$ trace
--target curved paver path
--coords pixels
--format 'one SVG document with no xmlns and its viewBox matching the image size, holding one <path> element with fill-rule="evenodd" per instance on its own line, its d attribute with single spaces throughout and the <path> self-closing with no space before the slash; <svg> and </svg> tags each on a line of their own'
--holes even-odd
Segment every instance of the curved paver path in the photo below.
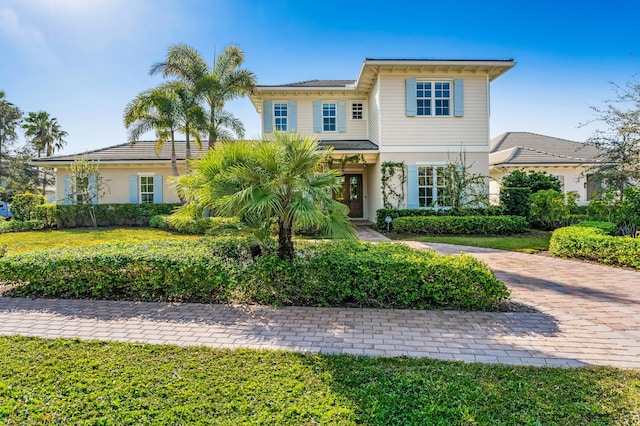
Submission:
<svg viewBox="0 0 640 426">
<path fill-rule="evenodd" d="M 44 299 L 0 298 L 0 335 L 20 334 L 50 338 L 64 337 L 188 345 L 205 345 L 220 348 L 242 347 L 366 355 L 410 356 L 510 364 L 567 366 L 606 365 L 640 369 L 640 273 L 636 272 L 533 255 L 436 244 L 428 244 L 438 251 L 458 253 L 462 249 L 487 262 L 512 290 L 514 300 L 535 306 L 539 312 L 482 313 L 477 312 L 285 307 L 276 309 L 271 307 Z M 416 247 L 425 248 L 425 243 L 411 243 Z"/>
</svg>

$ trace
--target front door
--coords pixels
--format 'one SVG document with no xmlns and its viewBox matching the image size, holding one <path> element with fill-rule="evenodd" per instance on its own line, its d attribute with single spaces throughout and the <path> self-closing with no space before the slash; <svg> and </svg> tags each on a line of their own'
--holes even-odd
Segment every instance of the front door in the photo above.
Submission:
<svg viewBox="0 0 640 426">
<path fill-rule="evenodd" d="M 356 218 L 360 218 L 364 216 L 363 205 L 363 195 L 362 174 L 346 174 L 341 177 L 343 184 L 334 193 L 334 198 L 341 203 L 345 204 L 349 209 L 349 217 Z"/>
</svg>

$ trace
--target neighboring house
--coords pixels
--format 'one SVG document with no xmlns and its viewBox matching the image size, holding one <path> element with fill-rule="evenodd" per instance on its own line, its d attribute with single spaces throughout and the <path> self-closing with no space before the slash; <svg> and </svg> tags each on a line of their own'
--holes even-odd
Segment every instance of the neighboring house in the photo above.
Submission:
<svg viewBox="0 0 640 426">
<path fill-rule="evenodd" d="M 70 195 L 72 191 L 69 167 L 76 157 L 82 157 L 90 161 L 98 161 L 100 174 L 107 190 L 96 202 L 101 203 L 175 203 L 180 202 L 177 194 L 170 186 L 167 178 L 171 176 L 171 143 L 165 143 L 160 152 L 156 152 L 156 141 L 140 141 L 133 144 L 126 143 L 75 155 L 65 155 L 38 159 L 32 162 L 39 166 L 56 168 L 56 201 L 61 204 L 67 204 L 72 202 Z M 186 166 L 185 156 L 185 142 L 176 142 L 176 154 L 179 173 L 184 174 Z M 207 151 L 206 142 L 201 150 L 192 144 L 192 156 L 196 157 Z"/>
<path fill-rule="evenodd" d="M 555 176 L 562 182 L 564 192 L 575 191 L 580 195 L 579 204 L 587 204 L 594 192 L 598 188 L 591 172 L 597 164 L 597 158 L 602 152 L 595 146 L 553 137 L 526 132 L 507 132 L 491 140 L 489 159 L 491 183 L 490 190 L 493 202 L 497 202 L 499 198 L 500 182 L 503 176 L 515 170 L 534 171 L 543 171 Z"/>
<path fill-rule="evenodd" d="M 314 80 L 281 85 L 259 86 L 249 97 L 262 119 L 263 138 L 270 139 L 275 131 L 295 131 L 316 137 L 322 147 L 334 147 L 334 167 L 339 167 L 344 176 L 342 189 L 336 192 L 336 199 L 348 205 L 351 218 L 374 220 L 376 210 L 383 207 L 382 180 L 382 164 L 389 162 L 405 164 L 406 183 L 401 186 L 397 179 L 390 183 L 397 192 L 405 194 L 404 199 L 396 200 L 393 207 L 424 208 L 447 205 L 438 193 L 443 187 L 442 169 L 448 162 L 458 160 L 463 151 L 472 173 L 489 174 L 489 101 L 490 83 L 516 65 L 512 59 L 500 60 L 365 59 L 356 80 Z M 103 203 L 177 202 L 178 198 L 165 179 L 170 175 L 169 144 L 165 145 L 160 155 L 156 155 L 153 142 L 139 142 L 134 145 L 125 144 L 89 152 L 88 160 L 99 160 L 101 172 L 111 192 L 97 201 Z M 57 168 L 57 185 L 58 203 L 67 199 L 62 195 L 70 182 L 67 169 L 74 156 L 59 156 L 38 160 L 33 163 Z M 184 173 L 184 144 L 178 144 L 178 157 Z M 194 149 L 194 158 L 199 151 Z"/>
<path fill-rule="evenodd" d="M 262 120 L 263 137 L 270 138 L 274 131 L 296 131 L 318 138 L 322 146 L 333 146 L 335 158 L 360 157 L 360 163 L 346 163 L 343 170 L 344 185 L 335 198 L 350 206 L 350 217 L 374 220 L 376 210 L 383 207 L 381 166 L 386 162 L 404 162 L 406 166 L 405 200 L 396 207 L 423 208 L 444 204 L 438 198 L 438 191 L 443 186 L 442 169 L 448 162 L 457 160 L 463 150 L 472 173 L 489 174 L 489 99 L 490 83 L 515 65 L 514 60 L 440 60 L 366 59 L 356 80 L 314 80 L 281 85 L 259 86 L 250 97 Z"/>
</svg>

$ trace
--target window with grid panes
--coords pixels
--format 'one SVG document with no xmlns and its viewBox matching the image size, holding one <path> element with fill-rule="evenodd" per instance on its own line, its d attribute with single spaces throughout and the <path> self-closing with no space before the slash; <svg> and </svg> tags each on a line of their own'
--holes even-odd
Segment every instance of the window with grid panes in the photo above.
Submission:
<svg viewBox="0 0 640 426">
<path fill-rule="evenodd" d="M 450 109 L 451 99 L 451 82 L 430 82 L 422 81 L 416 83 L 417 116 L 449 116 L 451 113 Z"/>
<path fill-rule="evenodd" d="M 274 117 L 274 129 L 277 131 L 287 131 L 288 107 L 288 103 L 275 103 L 273 107 L 274 109 L 273 115 Z"/>
<path fill-rule="evenodd" d="M 352 112 L 351 110 L 351 116 L 352 120 L 363 120 L 364 118 L 364 113 L 363 115 L 364 110 L 363 103 L 361 102 L 353 102 L 351 105 Z"/>
<path fill-rule="evenodd" d="M 445 196 L 446 180 L 446 167 L 442 166 L 418 166 L 418 203 L 419 207 L 448 207 L 450 204 Z"/>
<path fill-rule="evenodd" d="M 336 131 L 337 112 L 337 108 L 336 103 L 322 103 L 322 117 L 323 131 L 328 132 Z"/>
<path fill-rule="evenodd" d="M 154 176 L 140 176 L 139 182 L 140 184 L 140 204 L 149 204 L 154 203 Z"/>
</svg>

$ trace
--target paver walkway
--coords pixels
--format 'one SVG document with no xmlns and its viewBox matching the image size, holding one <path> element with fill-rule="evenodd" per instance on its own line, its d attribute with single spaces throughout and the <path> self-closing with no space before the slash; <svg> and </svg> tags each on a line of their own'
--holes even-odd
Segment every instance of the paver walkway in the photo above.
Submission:
<svg viewBox="0 0 640 426">
<path fill-rule="evenodd" d="M 281 308 L 241 306 L 100 301 L 0 298 L 0 335 L 19 334 L 46 337 L 64 337 L 188 345 L 205 345 L 220 348 L 248 347 L 262 349 L 281 349 L 313 352 L 395 356 L 402 355 L 495 363 L 562 366 L 607 365 L 640 369 L 640 273 L 631 271 L 534 255 L 429 243 L 437 251 L 449 253 L 464 250 L 487 262 L 512 291 L 513 300 L 535 306 L 539 312 L 482 313 L 476 312 L 286 307 Z M 361 239 L 385 240 L 370 230 L 361 230 Z M 426 244 L 413 242 L 413 246 L 426 248 Z"/>
</svg>

